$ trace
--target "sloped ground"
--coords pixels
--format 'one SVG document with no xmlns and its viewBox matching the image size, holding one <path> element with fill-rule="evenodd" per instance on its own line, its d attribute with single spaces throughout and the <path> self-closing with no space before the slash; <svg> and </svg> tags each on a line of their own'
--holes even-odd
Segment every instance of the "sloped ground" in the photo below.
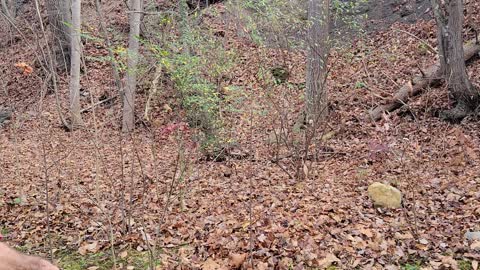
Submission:
<svg viewBox="0 0 480 270">
<path fill-rule="evenodd" d="M 180 146 L 174 136 L 167 136 L 168 125 L 181 119 L 181 112 L 173 99 L 171 89 L 167 89 L 155 105 L 156 119 L 149 128 L 139 126 L 136 133 L 123 139 L 118 131 L 120 106 L 102 107 L 85 114 L 88 129 L 67 134 L 58 124 L 54 95 L 46 94 L 39 103 L 41 81 L 38 72 L 26 77 L 12 66 L 18 62 L 34 63 L 33 53 L 20 38 L 11 46 L 3 38 L 0 53 L 1 73 L 9 95 L 0 95 L 0 105 L 13 105 L 17 111 L 14 121 L 0 132 L 0 223 L 13 243 L 44 253 L 50 246 L 60 254 L 66 250 L 90 254 L 108 250 L 112 241 L 118 251 L 134 249 L 146 251 L 153 242 L 161 251 L 161 269 L 220 269 L 236 263 L 243 254 L 253 253 L 253 269 L 299 269 L 319 267 L 337 259 L 339 269 L 392 269 L 396 266 L 418 263 L 437 269 L 452 267 L 453 261 L 480 261 L 480 254 L 469 247 L 463 236 L 467 230 L 480 230 L 479 124 L 475 117 L 466 118 L 460 125 L 451 125 L 437 119 L 434 114 L 449 103 L 444 89 L 429 89 L 426 94 L 413 100 L 410 107 L 377 123 L 372 123 L 364 118 L 366 110 L 390 95 L 411 76 L 435 61 L 435 57 L 422 47 L 417 39 L 396 30 L 390 30 L 372 35 L 368 41 L 357 41 L 349 50 L 333 52 L 332 71 L 329 81 L 332 109 L 330 122 L 326 129 L 334 135 L 323 145 L 335 151 L 312 164 L 307 181 L 293 181 L 269 159 L 272 145 L 267 143 L 269 135 L 276 127 L 270 97 L 276 95 L 291 112 L 298 112 L 302 100 L 290 98 L 300 96 L 301 88 L 285 95 L 286 84 L 263 90 L 255 79 L 260 66 L 273 67 L 287 63 L 292 84 L 303 82 L 305 61 L 302 54 L 264 49 L 238 37 L 221 22 L 216 20 L 209 22 L 213 28 L 225 28 L 226 38 L 237 50 L 241 61 L 231 75 L 232 83 L 245 89 L 247 98 L 242 112 L 232 116 L 233 135 L 242 149 L 250 154 L 248 159 L 219 162 L 200 161 L 198 152 L 187 143 L 185 154 L 189 169 L 183 181 L 172 184 Z M 374 181 L 393 183 L 404 193 L 404 208 L 399 210 L 379 210 L 374 208 L 366 193 L 367 186 Z M 108 64 L 90 60 L 82 85 L 97 100 L 104 92 L 115 93 Z M 435 45 L 434 24 L 430 21 L 407 25 L 395 24 L 393 28 L 409 32 Z M 108 18 L 117 38 L 117 44 L 122 44 L 126 18 L 119 13 Z M 93 41 L 86 44 L 87 56 L 106 56 L 106 49 Z M 479 4 L 471 2 L 469 6 L 469 20 L 478 22 Z M 468 69 L 474 83 L 479 82 L 478 62 L 473 62 Z M 111 3 L 106 8 L 106 15 L 121 11 L 121 3 Z M 66 104 L 67 86 L 64 78 L 61 84 L 62 104 Z M 86 23 L 95 32 L 95 25 L 93 14 Z M 35 18 L 33 11 L 27 10 L 24 18 Z M 173 112 L 162 110 L 163 104 L 170 104 Z M 83 99 L 84 107 L 90 103 L 88 95 Z M 45 204 L 47 189 L 50 204 Z"/>
</svg>

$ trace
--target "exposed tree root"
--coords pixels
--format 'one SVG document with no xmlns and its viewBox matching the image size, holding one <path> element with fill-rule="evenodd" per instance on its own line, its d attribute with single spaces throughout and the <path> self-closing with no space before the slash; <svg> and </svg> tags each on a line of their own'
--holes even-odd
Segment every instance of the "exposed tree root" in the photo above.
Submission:
<svg viewBox="0 0 480 270">
<path fill-rule="evenodd" d="M 442 76 L 440 70 L 440 63 L 436 63 L 429 67 L 421 76 L 417 76 L 401 87 L 398 91 L 386 104 L 380 105 L 370 110 L 369 111 L 369 117 L 374 121 L 380 120 L 384 112 L 391 112 L 405 105 L 411 97 L 421 94 L 426 87 L 440 83 Z M 480 52 L 480 44 L 476 43 L 476 38 L 464 44 L 464 59 L 467 61 Z"/>
<path fill-rule="evenodd" d="M 464 102 L 459 102 L 452 109 L 441 111 L 439 117 L 442 119 L 449 122 L 454 123 L 458 123 L 464 118 L 472 112 L 474 111 L 468 107 Z"/>
</svg>

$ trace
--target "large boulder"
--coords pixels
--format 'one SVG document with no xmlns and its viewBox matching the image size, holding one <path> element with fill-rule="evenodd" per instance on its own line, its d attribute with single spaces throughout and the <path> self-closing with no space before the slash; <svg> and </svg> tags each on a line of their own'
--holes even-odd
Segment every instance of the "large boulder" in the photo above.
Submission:
<svg viewBox="0 0 480 270">
<path fill-rule="evenodd" d="M 368 192 L 369 196 L 372 200 L 375 206 L 379 207 L 394 208 L 400 208 L 402 199 L 402 193 L 397 189 L 389 185 L 384 184 L 377 182 L 375 182 L 368 187 Z"/>
</svg>

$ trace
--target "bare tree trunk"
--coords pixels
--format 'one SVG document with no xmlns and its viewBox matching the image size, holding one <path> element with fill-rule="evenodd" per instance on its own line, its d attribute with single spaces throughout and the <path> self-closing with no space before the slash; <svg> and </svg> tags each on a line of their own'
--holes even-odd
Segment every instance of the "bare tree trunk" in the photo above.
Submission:
<svg viewBox="0 0 480 270">
<path fill-rule="evenodd" d="M 7 0 L 0 0 L 1 6 L 4 14 L 8 17 L 12 19 L 14 17 L 11 14 L 10 9 L 6 1 Z"/>
<path fill-rule="evenodd" d="M 127 70 L 125 91 L 123 97 L 122 132 L 129 132 L 133 130 L 135 122 L 134 111 L 135 93 L 137 81 L 137 70 L 139 47 L 139 42 L 138 38 L 140 34 L 140 30 L 142 6 L 142 0 L 131 0 L 130 4 L 129 19 L 130 28 L 128 53 L 127 60 Z"/>
<path fill-rule="evenodd" d="M 123 88 L 119 72 L 119 69 L 117 64 L 115 60 L 114 54 L 112 50 L 113 47 L 111 42 L 108 36 L 107 28 L 104 21 L 104 17 L 101 5 L 100 0 L 95 0 L 95 5 L 99 21 L 99 26 L 102 33 L 104 37 L 107 47 L 110 59 L 110 63 L 112 67 L 112 71 L 116 86 L 119 93 L 123 93 Z"/>
<path fill-rule="evenodd" d="M 306 118 L 308 123 L 313 124 L 324 119 L 328 113 L 327 104 L 327 91 L 326 86 L 327 66 L 327 62 L 330 49 L 329 31 L 330 5 L 330 0 L 309 0 L 308 7 L 310 27 L 308 31 L 307 46 L 308 44 L 307 63 L 306 94 L 305 98 L 306 108 Z"/>
<path fill-rule="evenodd" d="M 456 102 L 456 106 L 452 109 L 442 113 L 442 117 L 447 120 L 456 121 L 461 120 L 475 109 L 479 101 L 479 95 L 478 91 L 471 83 L 467 75 L 464 57 L 463 38 L 462 33 L 464 16 L 463 13 L 463 0 L 448 0 L 442 3 L 437 0 L 431 0 L 437 26 L 438 44 L 440 62 L 440 66 L 443 77 L 447 83 L 450 93 Z"/>
<path fill-rule="evenodd" d="M 81 0 L 72 0 L 72 20 L 71 43 L 71 66 L 70 71 L 71 71 L 69 91 L 70 95 L 70 110 L 72 125 L 72 129 L 78 128 L 83 125 L 83 121 L 81 116 L 80 93 L 80 74 L 81 54 L 82 50 L 81 37 Z"/>
<path fill-rule="evenodd" d="M 71 33 L 70 25 L 72 24 L 71 11 L 71 0 L 47 0 L 47 6 L 50 26 L 53 35 L 52 40 L 53 38 L 54 50 L 54 57 L 56 68 L 67 72 L 70 65 L 70 37 Z"/>
</svg>

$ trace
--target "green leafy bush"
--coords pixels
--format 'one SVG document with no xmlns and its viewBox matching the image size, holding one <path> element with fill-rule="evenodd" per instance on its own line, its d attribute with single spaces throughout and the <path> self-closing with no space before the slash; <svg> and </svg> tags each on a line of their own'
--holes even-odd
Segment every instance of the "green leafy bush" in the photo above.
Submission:
<svg viewBox="0 0 480 270">
<path fill-rule="evenodd" d="M 175 25 L 176 31 L 173 31 L 163 38 L 163 44 L 149 45 L 150 51 L 154 52 L 158 62 L 166 72 L 176 88 L 181 105 L 185 111 L 188 124 L 197 130 L 196 137 L 203 151 L 209 155 L 213 155 L 222 149 L 227 139 L 223 137 L 225 124 L 221 116 L 227 105 L 221 95 L 223 77 L 228 73 L 235 63 L 234 52 L 225 48 L 220 37 L 215 36 L 214 31 L 200 24 L 195 23 L 201 14 L 195 14 L 185 18 L 176 18 L 172 17 L 162 20 L 163 24 Z"/>
</svg>

